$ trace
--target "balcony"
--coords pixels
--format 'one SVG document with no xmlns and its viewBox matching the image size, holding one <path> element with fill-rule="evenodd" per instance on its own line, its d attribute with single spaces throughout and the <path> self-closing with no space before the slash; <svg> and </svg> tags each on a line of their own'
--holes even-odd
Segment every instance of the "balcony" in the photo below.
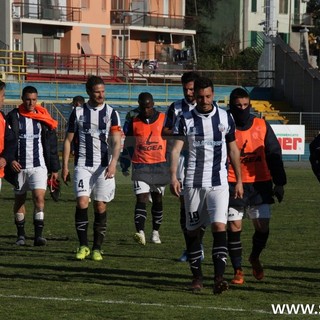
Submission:
<svg viewBox="0 0 320 320">
<path fill-rule="evenodd" d="M 46 20 L 50 20 L 64 22 L 81 22 L 81 12 L 79 7 L 59 6 L 44 6 L 40 4 L 32 4 L 25 1 L 20 2 L 16 2 L 12 4 L 12 19 L 27 19 Z"/>
<path fill-rule="evenodd" d="M 186 26 L 192 26 L 192 18 L 190 17 L 171 15 L 163 15 L 146 12 L 130 11 L 114 11 L 114 10 L 110 12 L 111 25 L 115 26 L 116 25 L 122 25 L 124 24 L 128 26 L 136 26 L 149 27 L 166 28 L 187 29 Z"/>
<path fill-rule="evenodd" d="M 314 26 L 314 20 L 312 16 L 312 14 L 306 13 L 302 14 L 295 14 L 291 16 L 292 27 L 299 27 L 304 26 L 308 27 L 309 26 Z"/>
</svg>

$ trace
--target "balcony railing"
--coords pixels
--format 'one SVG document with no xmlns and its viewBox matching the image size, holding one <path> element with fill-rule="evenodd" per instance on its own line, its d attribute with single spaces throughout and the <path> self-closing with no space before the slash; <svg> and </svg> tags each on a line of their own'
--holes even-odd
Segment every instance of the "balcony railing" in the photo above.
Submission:
<svg viewBox="0 0 320 320">
<path fill-rule="evenodd" d="M 153 27 L 172 28 L 183 29 L 187 29 L 186 26 L 192 25 L 193 18 L 189 17 L 173 15 L 163 15 L 146 12 L 114 10 L 113 10 L 110 13 L 111 24 L 114 25 L 124 25 L 122 24 L 134 26 Z"/>
<path fill-rule="evenodd" d="M 12 19 L 19 19 L 23 18 L 25 19 L 52 20 L 70 22 L 81 22 L 81 12 L 79 7 L 61 6 L 46 6 L 39 4 L 34 4 L 24 1 L 20 2 L 16 2 L 12 4 Z"/>
</svg>

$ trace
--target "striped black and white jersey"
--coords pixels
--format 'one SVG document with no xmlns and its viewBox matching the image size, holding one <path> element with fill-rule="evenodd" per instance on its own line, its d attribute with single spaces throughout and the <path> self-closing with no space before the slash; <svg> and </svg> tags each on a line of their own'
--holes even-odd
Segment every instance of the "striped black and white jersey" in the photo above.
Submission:
<svg viewBox="0 0 320 320">
<path fill-rule="evenodd" d="M 18 156 L 18 161 L 22 168 L 23 169 L 27 169 L 41 166 L 45 168 L 45 162 L 43 152 L 43 148 L 41 140 L 41 134 L 42 130 L 41 123 L 37 120 L 36 120 L 19 115 L 19 119 L 18 121 L 19 125 Z"/>
<path fill-rule="evenodd" d="M 93 167 L 101 165 L 105 167 L 108 165 L 110 156 L 108 153 L 108 139 L 110 131 L 113 127 L 119 127 L 120 131 L 121 125 L 119 115 L 112 107 L 106 104 L 94 108 L 86 103 L 83 106 L 77 107 L 71 113 L 68 124 L 67 132 L 75 133 L 75 165 Z"/>
<path fill-rule="evenodd" d="M 166 112 L 166 117 L 164 127 L 171 129 L 173 129 L 175 123 L 178 116 L 183 113 L 192 110 L 196 105 L 196 103 L 192 104 L 193 103 L 188 103 L 183 97 L 183 99 L 173 102 L 168 108 Z"/>
<path fill-rule="evenodd" d="M 232 116 L 224 110 L 219 108 L 214 105 L 213 109 L 210 113 L 204 114 L 199 113 L 196 108 L 186 113 L 183 113 L 178 119 L 174 128 L 174 135 L 184 137 L 188 147 L 188 158 L 186 163 L 185 186 L 196 188 L 207 187 L 224 186 L 228 184 L 227 177 L 227 143 L 235 140 L 235 125 Z"/>
</svg>

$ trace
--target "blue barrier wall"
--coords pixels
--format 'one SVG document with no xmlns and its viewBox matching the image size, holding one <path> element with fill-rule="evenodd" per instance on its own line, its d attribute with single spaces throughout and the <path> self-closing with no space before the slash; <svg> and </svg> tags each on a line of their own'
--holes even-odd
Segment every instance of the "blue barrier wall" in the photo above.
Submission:
<svg viewBox="0 0 320 320">
<path fill-rule="evenodd" d="M 182 98 L 183 94 L 181 85 L 152 85 L 130 84 L 106 84 L 106 96 L 107 100 L 126 101 L 131 100 L 136 101 L 138 96 L 141 92 L 150 92 L 158 102 L 170 102 Z M 87 96 L 84 84 L 58 83 L 42 83 L 38 82 L 18 83 L 12 83 L 8 82 L 6 85 L 6 99 L 20 99 L 22 89 L 28 84 L 37 88 L 39 95 L 39 100 L 72 100 L 72 96 L 79 95 Z M 215 100 L 223 100 L 228 99 L 230 93 L 236 86 L 215 86 Z"/>
</svg>

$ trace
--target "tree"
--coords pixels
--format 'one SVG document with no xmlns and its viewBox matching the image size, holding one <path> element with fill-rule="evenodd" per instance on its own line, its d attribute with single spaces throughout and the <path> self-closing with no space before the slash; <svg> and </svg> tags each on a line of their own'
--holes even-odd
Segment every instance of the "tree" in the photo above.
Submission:
<svg viewBox="0 0 320 320">
<path fill-rule="evenodd" d="M 255 50 L 244 50 L 243 52 L 239 52 L 239 47 L 235 33 L 237 26 L 235 26 L 234 30 L 224 35 L 222 43 L 213 43 L 213 36 L 210 23 L 215 17 L 217 13 L 217 5 L 221 0 L 186 0 L 186 15 L 194 18 L 191 27 L 197 31 L 196 39 L 196 48 L 198 60 L 198 69 L 208 70 L 229 69 L 257 69 L 259 56 Z"/>
</svg>

